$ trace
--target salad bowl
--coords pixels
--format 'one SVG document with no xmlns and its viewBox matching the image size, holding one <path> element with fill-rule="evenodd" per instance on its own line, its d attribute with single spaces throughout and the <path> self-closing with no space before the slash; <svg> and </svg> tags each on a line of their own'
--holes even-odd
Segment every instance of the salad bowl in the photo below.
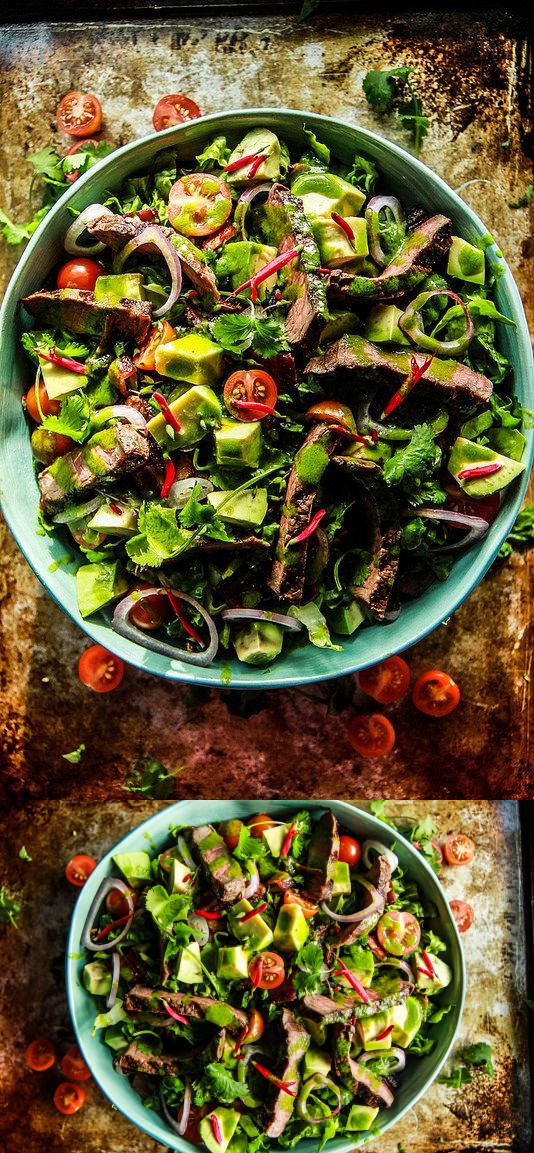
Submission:
<svg viewBox="0 0 534 1153">
<path fill-rule="evenodd" d="M 129 833 L 103 857 L 81 890 L 72 917 L 67 948 L 66 983 L 69 1007 L 77 1041 L 95 1079 L 112 1104 L 135 1125 L 166 1147 L 188 1153 L 196 1147 L 171 1131 L 160 1114 L 146 1107 L 127 1079 L 114 1071 L 112 1050 L 102 1041 L 103 1031 L 93 1031 L 96 1010 L 94 998 L 87 990 L 81 977 L 86 959 L 80 944 L 85 924 L 96 894 L 106 877 L 118 875 L 114 855 L 150 849 L 156 855 L 173 843 L 169 831 L 178 825 L 204 825 L 237 818 L 245 822 L 259 811 L 256 801 L 179 801 L 160 810 Z M 377 818 L 343 801 L 266 801 L 261 810 L 276 820 L 288 820 L 305 806 L 313 818 L 330 808 L 341 826 L 361 842 L 367 839 L 377 841 L 389 848 L 393 847 L 402 869 L 417 885 L 423 903 L 433 906 L 432 929 L 446 944 L 448 961 L 453 973 L 452 982 L 439 996 L 440 1005 L 449 1009 L 432 1028 L 433 1048 L 422 1057 L 410 1058 L 400 1078 L 393 1105 L 385 1112 L 380 1111 L 380 1130 L 384 1131 L 395 1125 L 429 1088 L 449 1055 L 460 1025 L 466 993 L 466 976 L 463 952 L 455 922 L 439 880 L 426 861 L 408 840 Z M 355 1133 L 335 1137 L 326 1144 L 331 1153 L 347 1153 L 367 1135 Z M 304 1139 L 296 1146 L 298 1153 L 312 1153 L 317 1147 L 317 1140 Z"/>
<path fill-rule="evenodd" d="M 65 542 L 37 531 L 38 492 L 27 424 L 20 398 L 28 389 L 28 365 L 20 344 L 20 300 L 39 289 L 46 275 L 62 257 L 64 235 L 75 213 L 118 192 L 127 176 L 149 169 L 156 154 L 166 147 L 179 146 L 182 158 L 191 160 L 216 134 L 225 134 L 232 145 L 255 126 L 267 127 L 297 149 L 305 145 L 303 126 L 331 149 L 332 155 L 349 165 L 358 152 L 373 160 L 385 179 L 387 193 L 395 195 L 409 208 L 418 205 L 430 212 L 447 214 L 456 234 L 476 240 L 488 236 L 483 223 L 443 180 L 407 152 L 373 133 L 332 118 L 293 110 L 265 108 L 240 110 L 211 115 L 136 141 L 115 151 L 80 178 L 49 212 L 30 241 L 8 287 L 0 316 L 0 471 L 2 507 L 7 523 L 23 554 L 45 588 L 72 620 L 93 640 L 134 666 L 167 679 L 234 688 L 283 687 L 340 676 L 367 667 L 411 646 L 448 618 L 467 598 L 486 573 L 513 524 L 524 498 L 534 451 L 533 431 L 525 430 L 524 471 L 505 492 L 498 515 L 481 541 L 458 555 L 448 579 L 434 584 L 416 598 L 404 604 L 399 615 L 388 623 L 369 623 L 350 636 L 337 637 L 337 649 L 299 645 L 286 648 L 267 668 L 243 663 L 229 656 L 202 668 L 159 653 L 111 630 L 111 613 L 103 610 L 84 620 L 79 612 L 72 566 L 65 564 Z M 499 273 L 494 297 L 498 309 L 514 323 L 499 328 L 499 348 L 513 365 L 515 392 L 526 409 L 534 408 L 531 345 L 520 296 L 508 266 L 493 243 L 485 250 L 490 267 Z"/>
</svg>

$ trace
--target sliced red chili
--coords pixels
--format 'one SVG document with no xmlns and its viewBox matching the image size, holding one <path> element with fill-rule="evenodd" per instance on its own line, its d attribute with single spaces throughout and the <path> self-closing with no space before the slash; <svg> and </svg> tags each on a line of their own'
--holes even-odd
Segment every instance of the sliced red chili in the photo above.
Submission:
<svg viewBox="0 0 534 1153">
<path fill-rule="evenodd" d="M 165 419 L 166 423 L 170 425 L 177 434 L 182 433 L 182 427 L 173 412 L 164 396 L 159 392 L 154 392 L 153 397 L 156 401 Z"/>
<path fill-rule="evenodd" d="M 303 531 L 293 538 L 287 543 L 286 547 L 292 547 L 297 544 L 302 543 L 314 534 L 321 521 L 326 514 L 326 509 L 320 509 L 314 516 L 308 525 Z"/>
<path fill-rule="evenodd" d="M 289 852 L 294 839 L 297 833 L 297 827 L 296 823 L 292 823 L 284 840 L 281 850 L 281 856 L 287 856 Z"/>
<path fill-rule="evenodd" d="M 276 415 L 274 408 L 268 405 L 251 401 L 241 400 L 231 400 L 231 407 L 245 412 L 252 419 L 262 419 L 267 416 L 271 416 Z"/>
<path fill-rule="evenodd" d="M 206 918 L 206 919 L 217 920 L 221 919 L 224 914 L 220 912 L 215 912 L 207 911 L 200 909 L 195 909 L 194 911 L 196 915 L 202 916 Z"/>
<path fill-rule="evenodd" d="M 286 1082 L 277 1077 L 269 1070 L 264 1066 L 256 1062 L 252 1062 L 252 1063 L 259 1073 L 284 1092 L 293 1097 L 296 1095 L 295 1090 L 297 1083 L 296 1081 Z"/>
<path fill-rule="evenodd" d="M 502 464 L 495 462 L 489 462 L 486 464 L 477 465 L 470 467 L 466 467 L 460 470 L 457 475 L 458 479 L 473 479 L 490 475 L 502 469 Z"/>
<path fill-rule="evenodd" d="M 343 976 L 347 979 L 350 985 L 357 991 L 364 1002 L 369 1003 L 371 999 L 364 987 L 361 983 L 347 967 L 341 958 L 337 957 L 337 963 L 343 967 L 339 970 L 334 970 L 334 975 Z"/>
<path fill-rule="evenodd" d="M 115 921 L 98 932 L 94 938 L 95 942 L 106 936 L 110 932 L 115 929 L 125 924 L 130 920 L 132 915 L 129 914 Z"/>
<path fill-rule="evenodd" d="M 79 374 L 85 374 L 86 369 L 84 364 L 71 358 L 63 356 L 55 352 L 54 348 L 50 348 L 46 353 L 42 349 L 37 349 L 39 357 L 47 361 Z"/>
<path fill-rule="evenodd" d="M 203 645 L 204 643 L 201 637 L 191 624 L 188 619 L 181 605 L 179 598 L 169 589 L 167 589 L 167 595 L 173 609 L 177 617 L 185 631 L 198 645 Z"/>
<path fill-rule="evenodd" d="M 265 158 L 264 154 L 260 153 L 253 161 L 248 171 L 247 175 L 249 179 L 253 178 Z"/>
<path fill-rule="evenodd" d="M 161 495 L 162 499 L 166 499 L 168 496 L 176 475 L 176 470 L 173 462 L 170 458 L 166 460 L 165 471 L 165 478 L 161 488 Z"/>
<path fill-rule="evenodd" d="M 254 917 L 256 914 L 260 914 L 265 911 L 268 907 L 268 902 L 264 902 L 259 905 L 245 913 L 240 919 L 240 923 L 242 924 Z"/>
<path fill-rule="evenodd" d="M 419 366 L 416 358 L 412 355 L 410 364 L 411 366 L 409 375 L 390 399 L 383 412 L 382 417 L 390 415 L 403 401 L 426 372 L 432 363 L 434 356 L 432 355 Z"/>
<path fill-rule="evenodd" d="M 261 157 L 260 163 L 264 158 L 264 154 L 256 152 L 241 157 L 231 162 L 224 167 L 223 171 L 227 172 L 231 172 L 235 171 L 249 163 L 255 162 L 259 158 Z"/>
<path fill-rule="evenodd" d="M 251 297 L 253 301 L 258 299 L 257 289 L 262 282 L 270 278 L 272 275 L 294 259 L 299 255 L 299 249 L 295 247 L 279 255 L 269 262 L 251 278 L 240 285 L 233 291 L 232 295 L 236 295 L 249 287 L 251 288 Z"/>
<path fill-rule="evenodd" d="M 435 971 L 432 963 L 428 953 L 423 949 L 421 955 L 425 964 L 432 978 L 435 976 Z"/>
<path fill-rule="evenodd" d="M 391 1025 L 378 1035 L 374 1036 L 374 1041 L 380 1041 L 387 1038 L 393 1031 L 394 1027 L 395 1026 Z"/>
<path fill-rule="evenodd" d="M 351 241 L 354 240 L 354 231 L 348 221 L 336 212 L 332 212 L 331 215 L 332 219 L 344 232 Z"/>
</svg>

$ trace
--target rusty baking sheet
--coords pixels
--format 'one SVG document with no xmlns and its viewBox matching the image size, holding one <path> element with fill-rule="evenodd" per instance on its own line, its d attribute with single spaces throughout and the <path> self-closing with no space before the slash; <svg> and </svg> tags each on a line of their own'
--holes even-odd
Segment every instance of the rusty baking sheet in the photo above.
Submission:
<svg viewBox="0 0 534 1153">
<path fill-rule="evenodd" d="M 50 1035 L 66 1045 L 72 1041 L 64 989 L 63 950 L 76 893 L 64 878 L 64 866 L 74 853 L 84 851 L 99 859 L 127 832 L 162 805 L 140 801 L 123 804 L 38 803 L 15 809 L 0 823 L 0 873 L 9 889 L 21 895 L 20 929 L 0 928 L 2 1006 L 0 1016 L 0 1109 L 5 1115 L 3 1153 L 89 1153 L 156 1153 L 161 1147 L 133 1127 L 120 1113 L 114 1111 L 95 1084 L 87 1083 L 87 1103 L 79 1114 L 69 1118 L 59 1117 L 50 1099 L 61 1077 L 56 1070 L 41 1074 L 31 1073 L 24 1064 L 24 1048 L 35 1036 Z M 452 831 L 466 831 L 477 843 L 472 867 L 444 869 L 441 875 L 447 896 L 470 900 L 475 910 L 475 923 L 463 938 L 469 985 L 466 1007 L 455 1051 L 457 1059 L 464 1045 L 484 1040 L 492 1045 L 496 1077 L 477 1076 L 473 1083 L 457 1091 L 436 1083 L 392 1132 L 364 1147 L 371 1153 L 397 1153 L 400 1143 L 406 1153 L 529 1153 L 532 1147 L 527 1009 L 521 1000 L 528 995 L 524 903 L 532 894 L 524 892 L 518 803 L 512 802 L 389 802 L 390 815 L 418 820 L 431 811 L 443 839 Z M 31 863 L 18 857 L 22 844 L 32 858 Z M 526 820 L 532 822 L 534 805 L 529 806 Z"/>
</svg>

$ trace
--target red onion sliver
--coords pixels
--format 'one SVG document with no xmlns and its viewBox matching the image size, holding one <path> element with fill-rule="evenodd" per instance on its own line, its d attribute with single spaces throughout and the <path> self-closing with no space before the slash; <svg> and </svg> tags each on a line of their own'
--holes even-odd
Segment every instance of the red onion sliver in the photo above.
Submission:
<svg viewBox="0 0 534 1153">
<path fill-rule="evenodd" d="M 112 983 L 106 1004 L 107 1008 L 111 1009 L 115 1002 L 117 996 L 120 976 L 120 957 L 118 951 L 115 950 L 112 956 Z"/>
<path fill-rule="evenodd" d="M 405 972 L 412 984 L 415 984 L 416 980 L 415 974 L 413 968 L 406 960 L 389 956 L 383 960 L 379 960 L 375 961 L 375 967 L 384 966 L 397 968 Z"/>
<path fill-rule="evenodd" d="M 167 1001 L 163 1001 L 163 1005 L 165 1010 L 173 1019 L 182 1024 L 188 1025 L 189 1023 L 186 1017 L 177 1013 Z"/>
<path fill-rule="evenodd" d="M 406 1054 L 404 1050 L 398 1047 L 393 1047 L 380 1050 L 376 1050 L 362 1053 L 357 1060 L 357 1064 L 364 1064 L 371 1060 L 388 1055 L 395 1055 L 397 1062 L 388 1072 L 388 1076 L 404 1070 L 406 1063 Z"/>
<path fill-rule="evenodd" d="M 186 1130 L 189 1118 L 191 1103 L 191 1087 L 190 1082 L 186 1082 L 181 1116 L 180 1121 L 175 1120 L 170 1113 L 165 1100 L 162 1088 L 160 1088 L 160 1099 L 162 1112 L 167 1123 L 171 1129 L 176 1135 L 183 1136 Z"/>
<path fill-rule="evenodd" d="M 86 502 L 76 505 L 71 504 L 52 518 L 54 524 L 69 524 L 86 517 L 98 509 L 104 500 L 103 496 L 99 495 Z"/>
<path fill-rule="evenodd" d="M 209 940 L 209 928 L 208 923 L 205 917 L 196 913 L 191 913 L 187 918 L 187 922 L 193 931 L 195 936 L 195 939 L 201 948 L 207 944 Z"/>
<path fill-rule="evenodd" d="M 281 614 L 265 610 L 241 608 L 223 610 L 221 614 L 221 619 L 231 621 L 258 620 L 267 621 L 278 624 L 282 627 L 294 632 L 301 631 L 303 627 L 302 623 L 294 618 Z"/>
<path fill-rule="evenodd" d="M 270 183 L 263 182 L 259 184 L 256 183 L 246 187 L 241 194 L 237 203 L 234 217 L 241 230 L 242 237 L 246 240 L 245 227 L 245 219 L 248 208 L 251 202 L 260 194 L 269 192 L 272 186 Z"/>
<path fill-rule="evenodd" d="M 129 931 L 134 912 L 134 907 L 130 888 L 120 879 L 108 876 L 102 881 L 92 902 L 81 935 L 81 944 L 90 951 L 99 952 L 114 949 Z M 94 927 L 94 923 L 102 902 L 109 891 L 117 889 L 124 894 L 128 905 L 129 919 L 123 930 L 113 940 L 106 942 L 94 942 L 91 938 L 91 931 Z"/>
<path fill-rule="evenodd" d="M 321 1083 L 328 1088 L 336 1096 L 338 1103 L 336 1108 L 331 1112 L 321 1117 L 314 1117 L 309 1114 L 306 1109 L 306 1104 L 307 1094 L 305 1099 L 297 1110 L 299 1114 L 307 1123 L 318 1124 L 323 1123 L 331 1119 L 340 1112 L 342 1105 L 342 1096 L 339 1087 L 327 1077 L 321 1073 L 316 1073 L 304 1083 L 303 1088 L 305 1090 L 307 1086 L 309 1092 Z"/>
<path fill-rule="evenodd" d="M 250 881 L 243 893 L 243 899 L 248 899 L 255 894 L 260 884 L 260 877 L 259 873 L 257 869 L 255 869 Z"/>
<path fill-rule="evenodd" d="M 474 325 L 467 306 L 457 294 L 448 289 L 435 289 L 418 294 L 408 305 L 398 320 L 398 325 L 413 345 L 420 349 L 446 357 L 451 356 L 460 356 L 466 352 L 474 334 Z M 444 296 L 451 297 L 462 309 L 466 322 L 466 327 L 463 335 L 454 340 L 442 341 L 425 333 L 422 319 L 421 310 L 428 301 L 435 296 Z"/>
<path fill-rule="evenodd" d="M 190 498 L 196 489 L 195 499 L 201 502 L 205 500 L 210 492 L 214 491 L 214 485 L 204 477 L 188 477 L 174 482 L 171 487 L 167 498 L 167 502 L 171 507 L 178 508 L 183 508 Z"/>
<path fill-rule="evenodd" d="M 434 552 L 444 551 L 449 552 L 467 548 L 482 539 L 489 529 L 489 522 L 484 518 L 443 509 L 420 508 L 411 512 L 410 516 L 418 516 L 428 519 L 440 520 L 454 527 L 465 528 L 470 530 L 462 540 L 449 545 L 444 545 L 432 550 Z"/>
<path fill-rule="evenodd" d="M 189 851 L 186 841 L 182 835 L 178 835 L 177 840 L 177 847 L 185 865 L 193 871 L 196 871 L 196 865 Z"/>
<path fill-rule="evenodd" d="M 113 215 L 110 209 L 98 203 L 94 203 L 85 208 L 75 219 L 67 230 L 64 240 L 64 247 L 67 253 L 72 256 L 85 255 L 93 256 L 105 250 L 106 245 L 95 238 L 80 244 L 80 238 L 86 230 L 98 220 L 105 216 Z"/>
<path fill-rule="evenodd" d="M 384 252 L 381 245 L 379 235 L 379 215 L 382 210 L 389 208 L 397 224 L 402 224 L 406 221 L 404 211 L 397 197 L 381 195 L 371 198 L 366 208 L 365 217 L 368 228 L 369 240 L 369 251 L 372 258 L 380 267 L 386 267 L 391 260 Z"/>
<path fill-rule="evenodd" d="M 385 901 L 376 888 L 365 879 L 354 875 L 353 880 L 363 885 L 368 889 L 371 894 L 371 903 L 363 909 L 351 914 L 338 914 L 332 911 L 327 905 L 325 901 L 320 903 L 321 910 L 334 920 L 341 923 L 357 923 L 381 911 L 384 907 Z"/>
<path fill-rule="evenodd" d="M 164 315 L 174 305 L 180 294 L 182 285 L 182 268 L 178 253 L 160 226 L 153 224 L 149 224 L 124 246 L 116 256 L 113 263 L 113 270 L 119 273 L 130 255 L 136 250 L 145 248 L 152 252 L 156 251 L 161 255 L 169 270 L 171 277 L 171 290 L 168 298 L 158 309 L 153 312 L 153 317 L 158 318 Z"/>
<path fill-rule="evenodd" d="M 157 595 L 166 595 L 166 590 L 158 586 L 153 586 L 128 595 L 116 606 L 112 621 L 112 629 L 129 641 L 173 660 L 181 660 L 186 663 L 205 667 L 212 662 L 217 652 L 219 640 L 215 623 L 205 608 L 194 598 L 176 589 L 172 590 L 175 597 L 186 602 L 199 612 L 209 629 L 209 645 L 200 653 L 192 652 L 155 638 L 134 626 L 128 619 L 133 606 L 143 599 Z"/>
<path fill-rule="evenodd" d="M 104 410 L 100 410 L 99 415 L 102 417 L 104 413 L 107 419 L 114 417 L 125 421 L 141 428 L 146 428 L 147 423 L 144 415 L 132 406 L 128 405 L 122 405 L 118 404 L 109 406 Z"/>
<path fill-rule="evenodd" d="M 362 861 L 366 868 L 370 868 L 373 862 L 370 856 L 371 849 L 378 856 L 383 856 L 390 866 L 392 874 L 398 867 L 399 862 L 395 853 L 382 843 L 377 840 L 369 839 L 362 843 Z"/>
</svg>

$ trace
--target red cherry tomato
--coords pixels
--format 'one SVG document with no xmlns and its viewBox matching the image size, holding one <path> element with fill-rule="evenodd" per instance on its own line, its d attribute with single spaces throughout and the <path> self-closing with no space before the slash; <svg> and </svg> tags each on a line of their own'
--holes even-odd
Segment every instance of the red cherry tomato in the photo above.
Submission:
<svg viewBox="0 0 534 1153">
<path fill-rule="evenodd" d="M 309 899 L 301 895 L 291 888 L 284 892 L 283 904 L 288 905 L 296 905 L 300 907 L 306 920 L 311 919 L 319 912 L 318 906 Z"/>
<path fill-rule="evenodd" d="M 154 110 L 152 120 L 155 131 L 158 132 L 177 124 L 186 122 L 201 117 L 201 111 L 198 105 L 193 100 L 182 94 L 171 94 L 163 97 L 158 101 Z"/>
<path fill-rule="evenodd" d="M 172 618 L 172 607 L 166 595 L 155 594 L 134 603 L 129 615 L 130 621 L 137 627 L 145 631 L 156 631 L 163 627 L 165 623 Z M 145 585 L 139 587 L 144 588 L 149 587 Z"/>
<path fill-rule="evenodd" d="M 447 495 L 446 507 L 452 510 L 463 514 L 480 516 L 491 524 L 499 512 L 500 504 L 500 493 L 496 492 L 480 498 L 469 497 L 465 491 L 457 484 L 452 477 L 448 477 L 444 485 Z"/>
<path fill-rule="evenodd" d="M 381 704 L 391 704 L 396 703 L 402 699 L 408 691 L 410 682 L 410 672 L 409 667 L 402 657 L 395 655 L 379 663 L 358 673 L 358 679 L 361 690 Z"/>
<path fill-rule="evenodd" d="M 325 400 L 316 403 L 309 408 L 305 414 L 305 420 L 310 421 L 317 421 L 335 424 L 351 432 L 356 432 L 356 425 L 353 414 L 350 408 L 340 402 L 333 400 Z"/>
<path fill-rule="evenodd" d="M 84 854 L 80 854 L 73 857 L 68 863 L 65 870 L 66 877 L 69 882 L 76 887 L 82 887 L 96 866 L 96 860 L 89 856 Z"/>
<path fill-rule="evenodd" d="M 175 230 L 188 237 L 204 237 L 218 231 L 226 222 L 232 211 L 233 204 L 231 191 L 223 180 L 209 173 L 191 173 L 176 181 L 169 192 L 168 209 L 169 221 Z"/>
<path fill-rule="evenodd" d="M 56 1088 L 53 1099 L 56 1107 L 60 1112 L 67 1115 L 71 1115 L 77 1112 L 85 1104 L 85 1091 L 81 1086 L 72 1082 L 63 1082 Z"/>
<path fill-rule="evenodd" d="M 467 902 L 458 899 L 454 899 L 449 902 L 459 933 L 466 932 L 474 922 L 474 911 L 472 906 Z"/>
<path fill-rule="evenodd" d="M 162 871 L 167 874 L 170 874 L 173 860 L 178 859 L 180 855 L 177 848 L 171 848 L 164 851 L 159 858 L 159 866 Z"/>
<path fill-rule="evenodd" d="M 383 915 L 379 920 L 376 931 L 379 943 L 386 952 L 395 956 L 408 956 L 417 949 L 421 936 L 421 928 L 419 922 L 411 913 L 404 911 L 391 910 Z"/>
<path fill-rule="evenodd" d="M 285 971 L 283 959 L 277 954 L 273 952 L 264 951 L 250 961 L 248 968 L 250 978 L 255 986 L 262 989 L 274 989 L 283 983 L 285 976 Z"/>
<path fill-rule="evenodd" d="M 261 838 L 264 830 L 270 828 L 277 826 L 280 823 L 268 816 L 267 814 L 262 813 L 253 817 L 247 822 L 247 827 L 250 829 L 252 837 Z"/>
<path fill-rule="evenodd" d="M 339 860 L 348 864 L 350 869 L 355 867 L 361 859 L 361 847 L 357 840 L 347 835 L 340 835 L 340 841 Z"/>
<path fill-rule="evenodd" d="M 444 846 L 444 856 L 447 864 L 454 866 L 459 866 L 469 864 L 472 862 L 475 852 L 475 845 L 471 838 L 464 834 L 455 833 L 450 835 L 447 839 Z"/>
<path fill-rule="evenodd" d="M 252 416 L 249 411 L 234 406 L 234 401 L 243 401 L 256 404 L 262 404 L 274 408 L 276 404 L 278 393 L 276 383 L 272 376 L 262 369 L 237 370 L 229 376 L 224 386 L 223 393 L 223 398 L 227 409 L 234 418 L 246 422 L 259 417 Z"/>
<path fill-rule="evenodd" d="M 65 289 L 72 288 L 93 291 L 97 279 L 106 273 L 104 267 L 98 262 L 89 258 L 77 257 L 66 262 L 60 269 L 57 275 L 56 282 L 58 289 Z"/>
<path fill-rule="evenodd" d="M 356 714 L 349 724 L 347 732 L 348 739 L 355 751 L 364 757 L 375 757 L 385 755 L 392 751 L 395 743 L 396 736 L 394 728 L 388 718 L 381 714 L 375 713 L 373 714 Z"/>
<path fill-rule="evenodd" d="M 105 903 L 106 909 L 114 919 L 120 919 L 121 917 L 129 915 L 130 910 L 126 898 L 125 894 L 118 889 L 112 889 L 107 895 Z M 138 901 L 138 895 L 135 891 L 130 889 L 130 897 L 134 907 Z"/>
<path fill-rule="evenodd" d="M 84 1060 L 78 1046 L 72 1046 L 63 1057 L 61 1061 L 61 1067 L 64 1074 L 69 1080 L 78 1082 L 86 1080 L 91 1077 L 91 1072 Z"/>
<path fill-rule="evenodd" d="M 448 674 L 438 670 L 429 670 L 417 678 L 412 689 L 412 699 L 415 706 L 426 715 L 434 717 L 443 717 L 452 712 L 457 706 L 460 700 L 460 690 L 458 686 Z"/>
<path fill-rule="evenodd" d="M 122 681 L 125 668 L 124 661 L 110 652 L 100 645 L 93 645 L 82 653 L 78 663 L 78 675 L 83 684 L 97 692 L 108 692 L 114 690 Z"/>
<path fill-rule="evenodd" d="M 41 1037 L 32 1041 L 28 1046 L 25 1052 L 25 1060 L 27 1065 L 31 1070 L 38 1071 L 44 1071 L 50 1068 L 54 1065 L 56 1058 L 56 1051 L 54 1043 L 47 1038 Z"/>
<path fill-rule="evenodd" d="M 91 94 L 74 91 L 64 96 L 60 102 L 57 111 L 57 121 L 58 129 L 74 137 L 88 137 L 100 130 L 102 123 L 102 107 L 97 97 Z"/>
<path fill-rule="evenodd" d="M 92 145 L 96 146 L 98 144 L 98 140 L 94 138 L 90 139 L 81 139 L 70 146 L 65 155 L 67 156 L 72 155 L 79 151 L 83 151 L 88 145 Z M 79 174 L 79 170 L 73 170 L 65 175 L 65 178 L 68 183 L 74 183 L 78 178 Z"/>
<path fill-rule="evenodd" d="M 241 821 L 236 818 L 221 822 L 218 828 L 219 833 L 225 842 L 230 852 L 236 848 L 239 842 L 240 835 L 243 825 Z"/>
<path fill-rule="evenodd" d="M 149 332 L 148 336 L 137 355 L 132 359 L 136 367 L 143 371 L 155 371 L 155 353 L 160 344 L 168 343 L 176 338 L 176 330 L 165 320 L 160 320 Z"/>
<path fill-rule="evenodd" d="M 40 424 L 43 418 L 50 415 L 58 415 L 60 411 L 61 405 L 60 401 L 55 399 L 51 400 L 48 396 L 44 383 L 41 379 L 37 391 L 35 385 L 30 386 L 24 400 L 25 406 L 28 413 L 35 423 Z"/>
</svg>

